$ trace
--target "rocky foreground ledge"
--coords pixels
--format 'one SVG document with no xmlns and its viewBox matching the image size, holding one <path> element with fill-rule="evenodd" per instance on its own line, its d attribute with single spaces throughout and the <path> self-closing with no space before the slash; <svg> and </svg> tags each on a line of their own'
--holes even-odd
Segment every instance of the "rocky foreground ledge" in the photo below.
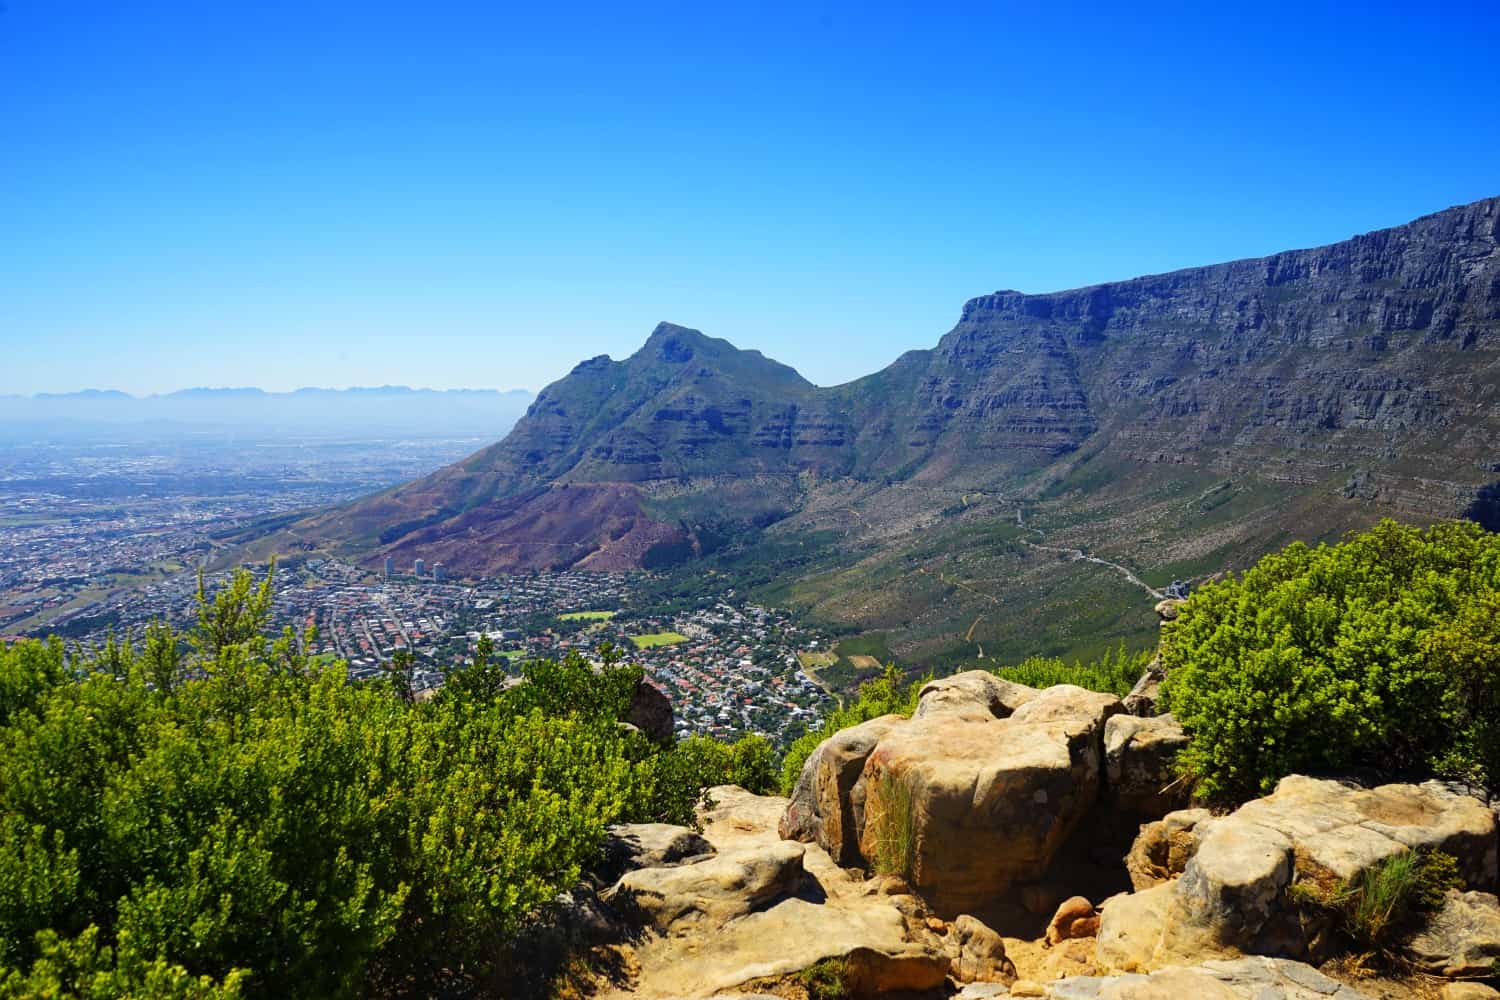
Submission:
<svg viewBox="0 0 1500 1000">
<path fill-rule="evenodd" d="M 1449 980 L 1487 980 L 1500 970 L 1496 815 L 1486 803 L 1440 783 L 1374 787 L 1296 776 L 1227 816 L 1183 808 L 1169 765 L 1184 736 L 1170 716 L 1127 716 L 1118 699 L 1065 685 L 1038 692 L 976 671 L 927 685 L 911 720 L 887 717 L 833 735 L 810 757 L 792 798 L 757 796 L 730 785 L 713 789 L 701 832 L 659 825 L 614 827 L 603 908 L 631 936 L 629 972 L 603 995 L 652 999 L 795 994 L 799 973 L 832 962 L 853 996 L 1053 997 L 1062 1000 L 1162 1000 L 1179 997 L 1260 1000 L 1356 999 L 1364 994 L 1306 964 L 1331 958 L 1329 935 L 1291 905 L 1286 888 L 1301 877 L 1352 877 L 1398 852 L 1419 847 L 1443 850 L 1457 859 L 1466 884 L 1406 948 L 1412 967 Z M 1477 982 L 1450 982 L 1453 1000 L 1500 996 Z"/>
</svg>

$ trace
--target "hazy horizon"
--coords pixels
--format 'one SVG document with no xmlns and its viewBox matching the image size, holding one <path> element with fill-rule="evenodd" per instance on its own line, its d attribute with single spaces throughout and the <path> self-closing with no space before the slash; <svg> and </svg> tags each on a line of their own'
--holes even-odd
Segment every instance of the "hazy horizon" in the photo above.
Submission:
<svg viewBox="0 0 1500 1000">
<path fill-rule="evenodd" d="M 333 393 L 394 391 L 446 393 L 496 393 L 502 395 L 522 394 L 535 395 L 535 390 L 519 386 L 507 388 L 488 386 L 456 386 L 444 388 L 395 384 L 378 385 L 300 385 L 285 389 L 270 389 L 259 386 L 243 385 L 191 385 L 156 392 L 134 393 L 104 385 L 91 385 L 68 389 L 42 389 L 28 393 L 0 393 L 0 398 L 27 399 L 79 396 L 92 393 L 107 395 L 121 395 L 140 401 L 197 392 L 204 393 L 261 393 L 267 395 L 289 395 L 298 393 L 325 392 Z"/>
</svg>

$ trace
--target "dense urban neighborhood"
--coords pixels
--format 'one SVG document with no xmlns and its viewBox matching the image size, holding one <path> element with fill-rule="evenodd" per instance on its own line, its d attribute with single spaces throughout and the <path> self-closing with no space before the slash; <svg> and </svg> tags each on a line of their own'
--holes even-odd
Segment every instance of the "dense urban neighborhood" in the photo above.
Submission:
<svg viewBox="0 0 1500 1000">
<path fill-rule="evenodd" d="M 417 691 L 436 690 L 447 673 L 471 662 L 482 635 L 515 674 L 528 659 L 562 657 L 575 650 L 597 660 L 606 644 L 621 648 L 672 700 L 679 732 L 731 737 L 758 732 L 780 745 L 801 734 L 833 701 L 810 671 L 827 662 L 830 638 L 780 612 L 749 604 L 726 583 L 724 594 L 709 592 L 687 605 L 656 605 L 645 586 L 652 574 L 536 573 L 453 581 L 437 559 L 368 569 L 335 559 L 308 558 L 283 562 L 274 573 L 274 627 L 316 628 L 311 652 L 327 661 L 344 661 L 356 680 L 380 678 L 398 650 L 412 653 Z M 237 532 L 250 525 L 339 502 L 437 466 L 474 446 L 468 439 L 267 442 L 234 447 L 221 442 L 143 446 L 94 443 L 16 445 L 0 458 L 0 639 L 53 635 L 88 648 L 113 636 L 139 638 L 149 621 L 165 620 L 182 630 L 195 624 L 199 566 L 224 566 Z M 216 568 L 204 577 L 210 591 L 228 581 L 228 571 Z"/>
<path fill-rule="evenodd" d="M 337 560 L 317 558 L 277 569 L 274 578 L 274 623 L 301 631 L 314 627 L 313 655 L 344 661 L 355 680 L 379 679 L 399 650 L 413 654 L 413 685 L 418 692 L 440 688 L 446 673 L 469 665 L 482 635 L 516 673 L 527 659 L 562 657 L 575 650 L 596 660 L 608 644 L 622 650 L 672 699 L 679 735 L 702 734 L 728 738 L 755 733 L 781 746 L 816 724 L 833 699 L 803 667 L 803 660 L 827 648 L 829 638 L 797 623 L 787 614 L 740 601 L 732 590 L 703 608 L 658 615 L 639 603 L 632 581 L 641 574 L 547 573 L 460 583 L 437 581 L 433 566 L 386 577 Z M 71 611 L 64 621 L 74 639 L 88 646 L 103 643 L 109 635 L 138 637 L 151 620 L 163 619 L 184 630 L 195 622 L 197 574 L 186 571 Z M 228 580 L 225 572 L 205 577 L 210 590 Z"/>
</svg>

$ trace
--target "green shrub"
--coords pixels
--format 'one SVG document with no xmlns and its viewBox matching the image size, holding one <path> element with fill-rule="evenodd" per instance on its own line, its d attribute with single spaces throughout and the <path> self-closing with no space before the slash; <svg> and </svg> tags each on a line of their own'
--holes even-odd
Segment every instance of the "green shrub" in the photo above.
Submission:
<svg viewBox="0 0 1500 1000">
<path fill-rule="evenodd" d="M 1417 767 L 1480 781 L 1500 776 L 1500 539 L 1467 522 L 1437 525 L 1425 531 L 1387 521 L 1336 546 L 1295 544 L 1262 560 L 1242 576 L 1200 589 L 1163 630 L 1164 700 L 1194 739 L 1177 761 L 1205 796 L 1238 800 L 1267 790 L 1288 773 L 1356 765 L 1388 769 Z"/>
<path fill-rule="evenodd" d="M 1121 696 L 1128 694 L 1147 667 L 1153 654 L 1149 651 L 1130 654 L 1122 644 L 1118 649 L 1107 651 L 1098 661 L 1068 663 L 1059 658 L 1031 657 L 1015 665 L 998 668 L 995 673 L 1004 679 L 1036 688 L 1044 688 L 1062 684 L 1072 684 L 1093 691 L 1115 694 Z"/>
<path fill-rule="evenodd" d="M 909 716 L 914 712 L 920 688 L 932 678 L 928 675 L 908 683 L 903 683 L 901 673 L 893 666 L 887 666 L 881 676 L 863 684 L 852 703 L 830 711 L 825 717 L 822 726 L 801 736 L 789 746 L 783 759 L 780 784 L 783 795 L 791 792 L 809 756 L 825 740 L 837 732 L 887 714 Z"/>
<path fill-rule="evenodd" d="M 158 626 L 141 652 L 112 641 L 96 656 L 67 664 L 59 643 L 0 646 L 0 996 L 233 998 L 451 994 L 490 975 L 499 944 L 597 860 L 608 824 L 642 817 L 689 818 L 704 785 L 739 776 L 766 784 L 768 749 L 752 742 L 733 748 L 692 741 L 668 750 L 619 725 L 640 671 L 608 662 L 600 671 L 579 656 L 527 664 L 527 683 L 502 693 L 482 669 L 429 703 L 414 702 L 399 682 L 351 683 L 344 665 L 312 662 L 294 636 L 263 637 L 267 604 L 246 573 L 206 604 L 190 657 L 179 661 L 177 639 Z"/>
<path fill-rule="evenodd" d="M 851 994 L 847 979 L 847 961 L 841 958 L 828 958 L 820 960 L 797 974 L 797 981 L 805 989 L 810 1000 L 843 1000 Z"/>
<path fill-rule="evenodd" d="M 649 755 L 641 756 L 637 769 L 637 791 L 626 818 L 634 822 L 659 822 L 698 827 L 696 808 L 713 804 L 706 798 L 706 789 L 716 785 L 738 785 L 757 794 L 769 794 L 776 790 L 775 752 L 770 743 L 761 736 L 747 735 L 734 744 L 726 744 L 706 736 L 692 736 L 663 751 L 642 743 Z"/>
<path fill-rule="evenodd" d="M 1294 902 L 1330 914 L 1359 950 L 1369 952 L 1385 951 L 1398 933 L 1407 929 L 1422 914 L 1440 908 L 1448 890 L 1461 885 L 1456 857 L 1442 852 L 1417 849 L 1403 851 L 1362 872 L 1351 880 L 1320 881 L 1316 879 L 1300 879 L 1290 887 L 1289 893 Z"/>
</svg>

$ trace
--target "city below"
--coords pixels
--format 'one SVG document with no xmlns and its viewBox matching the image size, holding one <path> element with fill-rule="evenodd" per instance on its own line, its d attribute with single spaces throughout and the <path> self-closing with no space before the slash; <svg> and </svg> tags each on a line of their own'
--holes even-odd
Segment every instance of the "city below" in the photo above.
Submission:
<svg viewBox="0 0 1500 1000">
<path fill-rule="evenodd" d="M 684 606 L 662 604 L 650 596 L 651 574 L 550 573 L 455 582 L 440 563 L 388 564 L 374 572 L 331 558 L 284 562 L 274 573 L 274 628 L 316 629 L 312 655 L 345 662 L 356 681 L 378 679 L 399 650 L 413 654 L 417 690 L 436 690 L 446 673 L 470 663 L 482 635 L 516 674 L 528 658 L 560 658 L 575 650 L 597 660 L 606 644 L 623 650 L 672 699 L 679 733 L 732 738 L 755 732 L 782 746 L 815 724 L 832 700 L 816 670 L 832 663 L 831 638 L 780 611 L 756 606 L 730 588 Z M 218 565 L 237 531 L 257 522 L 342 501 L 421 473 L 463 452 L 468 440 L 372 441 L 229 448 L 204 444 L 163 453 L 132 447 L 76 446 L 12 450 L 0 467 L 0 638 L 58 635 L 71 645 L 98 647 L 110 637 L 139 639 L 149 621 L 164 620 L 183 630 L 195 624 L 199 566 Z M 210 592 L 228 579 L 228 570 L 217 569 L 204 576 Z M 267 567 L 252 567 L 262 580 Z"/>
</svg>

